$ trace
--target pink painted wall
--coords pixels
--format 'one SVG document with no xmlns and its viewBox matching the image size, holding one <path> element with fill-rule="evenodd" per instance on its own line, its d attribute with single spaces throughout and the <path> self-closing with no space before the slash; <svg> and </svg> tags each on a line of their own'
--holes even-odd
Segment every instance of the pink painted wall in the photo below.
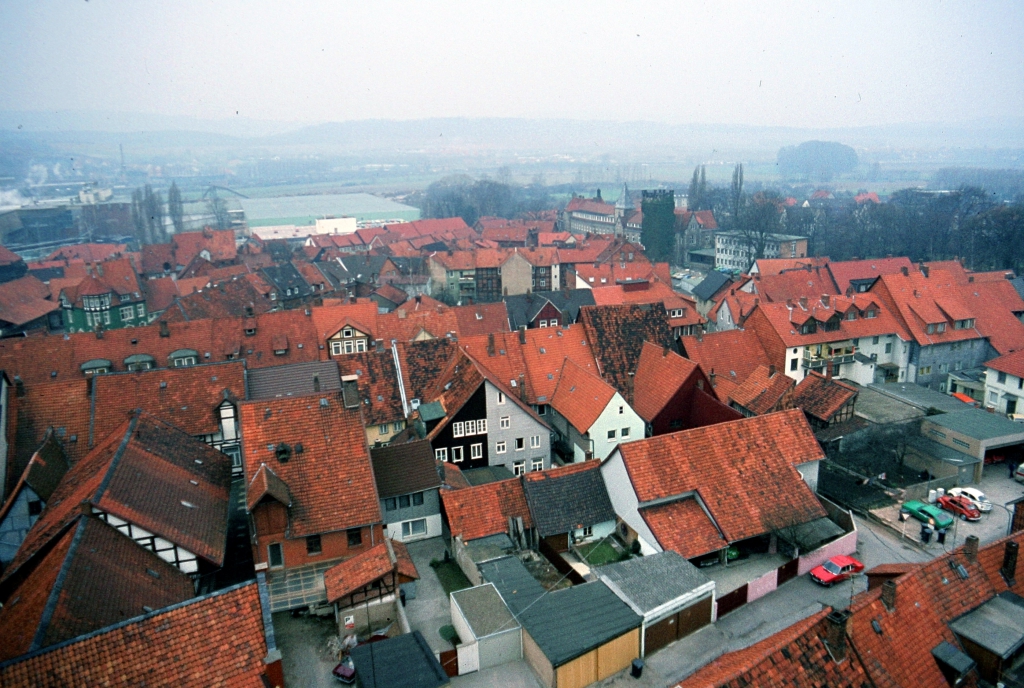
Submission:
<svg viewBox="0 0 1024 688">
<path fill-rule="evenodd" d="M 777 589 L 778 569 L 773 569 L 755 580 L 748 582 L 748 588 L 747 603 L 751 602 Z"/>
<path fill-rule="evenodd" d="M 818 549 L 799 557 L 798 574 L 802 575 L 836 555 L 850 555 L 856 551 L 858 534 L 855 530 Z"/>
</svg>

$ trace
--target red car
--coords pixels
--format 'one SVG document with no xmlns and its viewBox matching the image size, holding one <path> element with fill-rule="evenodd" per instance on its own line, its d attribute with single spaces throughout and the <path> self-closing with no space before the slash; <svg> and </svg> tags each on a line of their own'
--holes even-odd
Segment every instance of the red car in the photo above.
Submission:
<svg viewBox="0 0 1024 688">
<path fill-rule="evenodd" d="M 959 516 L 960 520 L 975 521 L 981 520 L 981 513 L 968 498 L 960 496 L 954 496 L 944 495 L 937 500 L 940 507 L 947 511 Z"/>
<path fill-rule="evenodd" d="M 852 575 L 863 570 L 864 566 L 861 562 L 849 556 L 839 555 L 830 559 L 823 564 L 816 567 L 810 571 L 811 578 L 820 584 L 828 586 L 844 581 Z"/>
</svg>

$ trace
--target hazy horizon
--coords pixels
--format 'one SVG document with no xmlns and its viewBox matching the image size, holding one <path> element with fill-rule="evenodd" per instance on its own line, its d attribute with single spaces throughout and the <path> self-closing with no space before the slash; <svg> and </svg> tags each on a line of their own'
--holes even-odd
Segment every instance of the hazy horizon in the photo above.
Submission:
<svg viewBox="0 0 1024 688">
<path fill-rule="evenodd" d="M 140 4 L 95 0 L 83 3 L 0 4 L 0 99 L 8 113 L 83 114 L 130 122 L 133 117 L 220 123 L 260 133 L 284 132 L 315 123 L 446 118 L 501 118 L 709 126 L 722 125 L 826 130 L 913 124 L 1020 123 L 1024 105 L 1024 8 L 1016 3 L 953 6 L 922 3 L 836 5 L 776 3 L 754 7 L 698 4 L 526 3 L 508 7 L 475 3 L 354 5 L 177 2 Z"/>
</svg>

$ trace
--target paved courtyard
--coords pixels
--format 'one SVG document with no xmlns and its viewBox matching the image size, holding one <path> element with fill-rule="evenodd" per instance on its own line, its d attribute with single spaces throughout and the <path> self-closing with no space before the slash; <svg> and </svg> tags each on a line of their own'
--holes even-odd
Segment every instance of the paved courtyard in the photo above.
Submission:
<svg viewBox="0 0 1024 688">
<path fill-rule="evenodd" d="M 435 559 L 442 560 L 445 550 L 443 538 L 437 537 L 408 544 L 408 549 L 420 576 L 416 589 L 416 599 L 408 600 L 405 610 L 411 629 L 420 631 L 431 648 L 436 653 L 453 649 L 451 643 L 441 638 L 438 628 L 451 623 L 450 602 L 430 562 Z"/>
</svg>

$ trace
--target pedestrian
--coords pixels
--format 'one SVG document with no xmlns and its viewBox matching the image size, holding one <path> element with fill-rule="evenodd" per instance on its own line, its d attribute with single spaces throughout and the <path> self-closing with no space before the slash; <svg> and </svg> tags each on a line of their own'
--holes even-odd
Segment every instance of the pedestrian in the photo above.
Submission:
<svg viewBox="0 0 1024 688">
<path fill-rule="evenodd" d="M 1013 479 L 1017 468 L 1017 464 L 1011 460 L 1009 463 L 1009 478 Z"/>
</svg>

